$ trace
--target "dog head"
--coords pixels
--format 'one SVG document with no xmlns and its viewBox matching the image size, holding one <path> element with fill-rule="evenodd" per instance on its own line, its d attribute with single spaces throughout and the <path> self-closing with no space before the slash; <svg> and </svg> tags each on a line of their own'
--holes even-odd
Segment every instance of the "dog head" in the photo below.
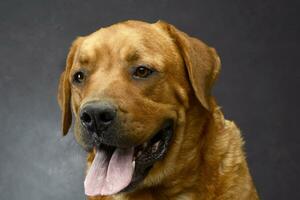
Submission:
<svg viewBox="0 0 300 200">
<path fill-rule="evenodd" d="M 180 31 L 173 26 L 162 21 L 152 24 L 136 21 L 128 21 L 101 29 L 87 36 L 76 39 L 73 44 L 68 55 L 65 71 L 61 74 L 58 96 L 58 101 L 62 111 L 62 130 L 64 135 L 68 133 L 72 120 L 72 110 L 75 117 L 75 136 L 79 144 L 88 151 L 93 151 L 96 155 L 85 180 L 86 195 L 107 195 L 129 191 L 140 185 L 148 183 L 154 184 L 162 180 L 167 173 L 167 164 L 176 163 L 176 152 L 180 151 L 180 143 L 184 139 L 185 115 L 192 101 L 196 100 L 204 113 L 211 110 L 210 92 L 220 67 L 220 61 L 214 49 L 209 47 L 199 40 L 191 37 Z"/>
</svg>

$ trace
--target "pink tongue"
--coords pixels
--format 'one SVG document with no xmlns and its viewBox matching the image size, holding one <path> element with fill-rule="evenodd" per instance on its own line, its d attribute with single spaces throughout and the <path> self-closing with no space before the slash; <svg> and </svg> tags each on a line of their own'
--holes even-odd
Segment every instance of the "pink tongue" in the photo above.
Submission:
<svg viewBox="0 0 300 200">
<path fill-rule="evenodd" d="M 102 150 L 98 150 L 91 166 L 85 179 L 84 184 L 85 190 L 85 194 L 89 196 L 106 195 L 111 195 L 117 193 L 129 185 L 130 181 L 131 181 L 134 170 L 133 156 L 134 152 L 134 148 L 123 149 L 117 148 L 110 159 L 106 155 L 106 153 Z"/>
</svg>

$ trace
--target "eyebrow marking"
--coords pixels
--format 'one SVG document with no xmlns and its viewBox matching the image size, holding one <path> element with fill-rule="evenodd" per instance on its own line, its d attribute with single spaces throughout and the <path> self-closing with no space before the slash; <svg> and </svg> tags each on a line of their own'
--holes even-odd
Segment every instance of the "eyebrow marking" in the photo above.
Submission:
<svg viewBox="0 0 300 200">
<path fill-rule="evenodd" d="M 132 51 L 125 56 L 125 60 L 129 62 L 132 62 L 137 60 L 141 57 L 140 56 L 137 50 L 133 51 Z"/>
<path fill-rule="evenodd" d="M 84 55 L 81 54 L 79 58 L 79 60 L 80 64 L 81 64 L 85 65 L 89 63 L 89 59 L 88 56 Z"/>
</svg>

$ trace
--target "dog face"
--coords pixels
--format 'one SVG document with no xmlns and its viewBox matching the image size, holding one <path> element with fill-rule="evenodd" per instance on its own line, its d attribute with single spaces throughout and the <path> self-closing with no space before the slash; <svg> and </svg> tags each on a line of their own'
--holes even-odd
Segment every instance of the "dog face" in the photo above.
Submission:
<svg viewBox="0 0 300 200">
<path fill-rule="evenodd" d="M 66 68 L 61 76 L 58 96 L 58 100 L 63 112 L 62 122 L 64 135 L 68 132 L 71 122 L 71 107 L 75 117 L 75 136 L 79 144 L 88 151 L 93 151 L 96 155 L 85 180 L 86 195 L 108 195 L 132 190 L 142 182 L 153 182 L 162 179 L 170 162 L 176 163 L 176 153 L 180 148 L 180 143 L 184 138 L 184 127 L 186 111 L 189 107 L 191 99 L 195 98 L 204 110 L 209 111 L 210 107 L 209 99 L 211 86 L 219 69 L 219 60 L 214 50 L 197 40 L 186 35 L 167 23 L 159 22 L 152 24 L 135 21 L 127 21 L 97 31 L 87 36 L 78 38 L 73 44 L 68 55 Z"/>
</svg>

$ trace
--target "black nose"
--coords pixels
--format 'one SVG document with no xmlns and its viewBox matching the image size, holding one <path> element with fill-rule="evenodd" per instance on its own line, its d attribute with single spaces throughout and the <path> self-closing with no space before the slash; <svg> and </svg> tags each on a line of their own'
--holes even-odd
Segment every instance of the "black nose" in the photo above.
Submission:
<svg viewBox="0 0 300 200">
<path fill-rule="evenodd" d="M 90 131 L 96 132 L 97 131 L 102 131 L 106 129 L 113 124 L 114 121 L 116 117 L 116 109 L 111 103 L 104 101 L 106 102 L 90 102 L 85 104 L 82 108 L 80 112 L 80 117 L 82 125 Z"/>
</svg>

